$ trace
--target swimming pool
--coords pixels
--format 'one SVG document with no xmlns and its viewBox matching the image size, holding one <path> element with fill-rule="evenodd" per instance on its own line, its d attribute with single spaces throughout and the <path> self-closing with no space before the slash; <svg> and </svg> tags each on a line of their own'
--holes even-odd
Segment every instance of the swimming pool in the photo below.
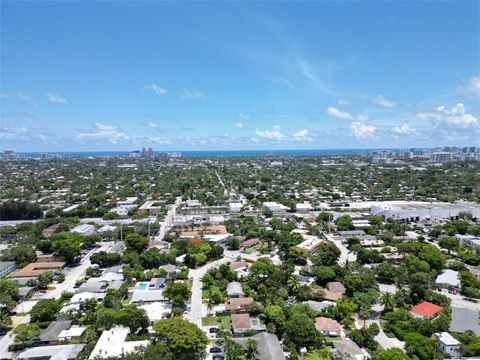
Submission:
<svg viewBox="0 0 480 360">
<path fill-rule="evenodd" d="M 149 286 L 149 283 L 145 282 L 141 282 L 140 284 L 139 282 L 138 288 L 141 290 L 147 290 Z"/>
</svg>

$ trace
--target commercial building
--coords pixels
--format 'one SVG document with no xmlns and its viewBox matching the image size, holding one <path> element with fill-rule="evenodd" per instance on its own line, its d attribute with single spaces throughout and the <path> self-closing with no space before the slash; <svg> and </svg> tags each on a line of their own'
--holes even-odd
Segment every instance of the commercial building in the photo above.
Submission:
<svg viewBox="0 0 480 360">
<path fill-rule="evenodd" d="M 7 275 L 16 270 L 16 264 L 14 261 L 10 261 L 8 262 L 0 262 L 0 277 L 6 276 Z"/>
<path fill-rule="evenodd" d="M 372 215 L 381 216 L 385 217 L 385 219 L 393 219 L 402 222 L 407 222 L 430 221 L 434 222 L 452 220 L 459 220 L 461 213 L 468 213 L 472 215 L 472 218 L 476 219 L 480 218 L 480 206 L 476 204 L 464 202 L 452 203 L 409 202 L 403 202 L 393 203 L 389 203 L 372 205 L 371 210 Z"/>
<path fill-rule="evenodd" d="M 466 235 L 456 234 L 455 236 L 458 241 L 459 241 L 461 245 L 465 246 L 474 247 L 480 247 L 480 237 L 474 236 L 467 234 Z"/>
<path fill-rule="evenodd" d="M 94 225 L 86 224 L 82 224 L 78 226 L 71 230 L 72 233 L 74 233 L 78 234 L 82 236 L 89 236 L 94 234 L 95 232 L 95 227 Z"/>
<path fill-rule="evenodd" d="M 275 214 L 278 213 L 283 213 L 287 211 L 288 209 L 288 207 L 282 204 L 275 202 L 264 202 L 263 205 L 265 207 Z"/>
</svg>

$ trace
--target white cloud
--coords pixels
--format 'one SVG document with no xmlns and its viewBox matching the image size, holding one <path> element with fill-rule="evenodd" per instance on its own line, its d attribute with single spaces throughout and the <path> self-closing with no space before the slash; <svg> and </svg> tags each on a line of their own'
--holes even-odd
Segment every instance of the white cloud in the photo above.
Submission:
<svg viewBox="0 0 480 360">
<path fill-rule="evenodd" d="M 397 105 L 395 101 L 386 98 L 382 95 L 380 94 L 373 98 L 372 97 L 372 102 L 378 105 L 388 108 L 393 108 Z"/>
<path fill-rule="evenodd" d="M 236 122 L 234 126 L 239 129 L 241 129 L 245 128 L 245 125 L 241 122 Z"/>
<path fill-rule="evenodd" d="M 147 124 L 148 127 L 154 129 L 158 128 L 158 124 L 152 121 L 149 121 Z"/>
<path fill-rule="evenodd" d="M 274 125 L 271 130 L 256 130 L 255 133 L 258 136 L 262 138 L 274 140 L 279 141 L 285 137 L 286 136 L 281 133 L 281 129 L 279 125 Z"/>
<path fill-rule="evenodd" d="M 154 83 L 153 83 L 151 84 L 150 84 L 143 86 L 143 90 L 149 91 L 153 91 L 156 95 L 161 96 L 165 95 L 167 92 L 167 90 L 166 89 L 161 87 L 161 86 Z"/>
<path fill-rule="evenodd" d="M 47 97 L 50 102 L 61 103 L 66 103 L 67 101 L 65 98 L 55 93 L 49 92 L 47 92 L 45 93 Z"/>
<path fill-rule="evenodd" d="M 41 143 L 47 144 L 48 142 L 48 138 L 43 134 L 38 134 L 38 138 L 43 142 Z"/>
<path fill-rule="evenodd" d="M 187 89 L 183 89 L 182 95 L 181 95 L 183 98 L 199 100 L 207 100 L 207 96 L 201 92 L 199 91 L 194 90 L 192 91 Z"/>
<path fill-rule="evenodd" d="M 238 116 L 239 119 L 244 120 L 248 120 L 252 117 L 249 114 L 245 113 L 239 113 Z"/>
<path fill-rule="evenodd" d="M 325 93 L 326 94 L 333 95 L 333 93 L 318 76 L 314 68 L 311 63 L 304 59 L 297 58 L 296 61 L 300 73 L 310 82 L 312 86 Z"/>
<path fill-rule="evenodd" d="M 308 129 L 304 129 L 297 132 L 292 135 L 294 139 L 295 140 L 299 141 L 307 139 L 307 138 L 309 134 L 309 130 Z"/>
<path fill-rule="evenodd" d="M 427 111 L 417 113 L 417 117 L 421 119 L 425 119 L 430 121 L 436 125 L 441 125 L 454 126 L 462 128 L 467 128 L 477 124 L 477 118 L 474 116 L 466 112 L 464 104 L 458 102 L 452 109 L 448 109 L 444 106 L 440 106 L 435 109 Z"/>
<path fill-rule="evenodd" d="M 0 92 L 0 98 L 10 98 L 10 95 L 9 94 L 4 92 Z"/>
<path fill-rule="evenodd" d="M 467 95 L 469 95 L 475 97 L 480 97 L 480 75 L 476 76 L 473 76 L 459 86 L 459 91 Z"/>
<path fill-rule="evenodd" d="M 376 130 L 376 128 L 372 125 L 368 125 L 364 123 L 359 121 L 356 121 L 352 123 L 350 127 L 352 135 L 359 140 L 364 140 L 370 138 L 372 138 Z"/>
<path fill-rule="evenodd" d="M 36 107 L 38 105 L 30 96 L 23 94 L 19 92 L 16 93 L 18 99 L 23 102 L 26 102 L 31 103 L 32 106 Z"/>
<path fill-rule="evenodd" d="M 416 132 L 417 131 L 408 124 L 409 123 L 405 123 L 400 126 L 397 126 L 393 128 L 393 132 L 394 132 L 397 134 L 403 135 L 412 134 Z"/>
<path fill-rule="evenodd" d="M 355 116 L 348 112 L 344 111 L 332 106 L 329 106 L 326 111 L 326 114 L 330 116 L 331 117 L 338 119 L 343 120 L 353 121 L 354 120 L 362 122 L 369 120 L 371 118 L 366 114 L 359 114 L 355 115 Z"/>
<path fill-rule="evenodd" d="M 344 120 L 354 120 L 354 119 L 353 115 L 348 112 L 346 112 L 342 111 L 335 107 L 329 106 L 326 111 L 327 115 L 328 115 L 334 118 Z"/>
<path fill-rule="evenodd" d="M 113 144 L 117 144 L 119 140 L 120 141 L 124 140 L 128 140 L 131 138 L 123 132 L 119 130 L 117 126 L 108 124 L 96 123 L 95 122 L 93 130 L 81 132 L 77 135 L 77 139 L 82 140 L 107 141 Z"/>
<path fill-rule="evenodd" d="M 1 127 L 0 130 L 0 139 L 5 140 L 19 140 L 20 138 L 24 138 L 27 134 L 27 129 L 24 127 Z"/>
</svg>

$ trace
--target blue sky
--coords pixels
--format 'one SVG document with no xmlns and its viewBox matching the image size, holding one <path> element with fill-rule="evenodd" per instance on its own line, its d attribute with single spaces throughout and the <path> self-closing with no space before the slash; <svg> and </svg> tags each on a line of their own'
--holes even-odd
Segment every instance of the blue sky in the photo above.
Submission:
<svg viewBox="0 0 480 360">
<path fill-rule="evenodd" d="M 436 2 L 162 2 L 21 2 L 1 1 L 1 104 L 0 149 L 23 151 L 127 150 L 150 145 L 157 150 L 309 149 L 433 146 L 440 145 L 480 145 L 480 2 Z"/>
</svg>

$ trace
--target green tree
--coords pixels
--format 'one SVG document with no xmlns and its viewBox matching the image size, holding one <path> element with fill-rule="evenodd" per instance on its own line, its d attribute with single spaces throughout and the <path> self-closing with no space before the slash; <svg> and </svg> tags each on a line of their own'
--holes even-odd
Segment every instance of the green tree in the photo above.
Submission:
<svg viewBox="0 0 480 360">
<path fill-rule="evenodd" d="M 446 249 L 448 252 L 449 255 L 451 251 L 455 251 L 459 249 L 459 242 L 456 238 L 449 236 L 444 236 L 438 243 L 438 245 L 442 248 Z"/>
<path fill-rule="evenodd" d="M 173 353 L 175 359 L 186 359 L 195 356 L 199 356 L 205 348 L 208 343 L 208 339 L 204 332 L 194 324 L 180 318 L 171 318 L 158 321 L 152 326 L 157 335 L 158 342 L 165 344 L 169 350 Z"/>
<path fill-rule="evenodd" d="M 60 305 L 56 301 L 52 299 L 41 299 L 33 306 L 30 312 L 30 316 L 33 322 L 43 322 L 50 321 L 54 320 L 57 314 L 60 309 Z"/>
<path fill-rule="evenodd" d="M 405 354 L 403 350 L 397 348 L 393 348 L 387 350 L 379 349 L 373 354 L 372 359 L 373 360 L 410 360 L 410 357 L 406 354 Z"/>
<path fill-rule="evenodd" d="M 183 306 L 183 303 L 188 300 L 191 296 L 191 292 L 188 284 L 180 282 L 172 282 L 168 284 L 163 293 L 163 295 L 174 303 L 174 306 Z"/>
<path fill-rule="evenodd" d="M 147 238 L 135 233 L 130 233 L 126 235 L 125 240 L 125 244 L 128 251 L 133 251 L 139 253 L 147 249 L 149 242 L 148 238 Z"/>
<path fill-rule="evenodd" d="M 313 259 L 316 265 L 332 266 L 335 265 L 341 253 L 335 244 L 329 241 L 325 241 L 317 249 L 315 255 Z"/>
<path fill-rule="evenodd" d="M 15 261 L 18 267 L 23 267 L 28 264 L 36 261 L 37 257 L 34 249 L 31 245 L 25 244 L 19 244 L 12 246 L 3 252 L 1 259 L 4 261 Z"/>
<path fill-rule="evenodd" d="M 336 219 L 336 221 L 337 229 L 340 231 L 346 231 L 353 230 L 355 229 L 352 218 L 348 215 L 343 215 Z"/>
<path fill-rule="evenodd" d="M 384 292 L 380 298 L 380 305 L 381 303 L 384 307 L 384 312 L 386 312 L 390 311 L 394 309 L 395 303 L 394 297 L 391 293 L 387 292 Z"/>
<path fill-rule="evenodd" d="M 41 332 L 40 327 L 36 324 L 19 324 L 13 331 L 16 336 L 15 335 L 15 340 L 23 343 L 24 344 L 34 338 L 39 336 Z"/>
<path fill-rule="evenodd" d="M 12 311 L 15 307 L 20 299 L 18 287 L 11 281 L 5 278 L 0 278 L 0 302 L 8 311 Z"/>
<path fill-rule="evenodd" d="M 81 251 L 81 246 L 80 242 L 73 237 L 68 236 L 64 239 L 54 240 L 52 243 L 52 251 L 54 251 L 56 255 L 62 258 L 65 262 L 70 263 L 78 256 L 80 255 Z"/>
<path fill-rule="evenodd" d="M 310 346 L 319 347 L 322 341 L 322 337 L 320 333 L 316 330 L 313 320 L 305 314 L 299 313 L 295 313 L 290 319 L 286 321 L 284 328 L 285 333 L 283 334 L 288 342 L 295 345 L 295 347 L 306 346 Z"/>
</svg>

